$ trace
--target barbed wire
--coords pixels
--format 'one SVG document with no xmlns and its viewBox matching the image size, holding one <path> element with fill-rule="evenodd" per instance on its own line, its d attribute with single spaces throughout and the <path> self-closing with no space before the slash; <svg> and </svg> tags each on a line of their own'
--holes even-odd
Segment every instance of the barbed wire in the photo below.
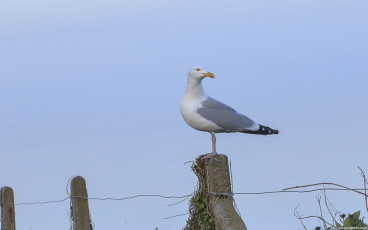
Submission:
<svg viewBox="0 0 368 230">
<path fill-rule="evenodd" d="M 248 192 L 232 193 L 235 195 L 261 195 L 267 194 L 286 193 L 307 193 L 319 191 L 364 191 L 364 189 L 360 188 L 353 189 L 349 188 L 315 188 L 317 189 L 303 190 L 287 190 L 285 189 L 277 191 L 256 192 Z"/>
<path fill-rule="evenodd" d="M 56 203 L 60 203 L 64 202 L 68 200 L 79 198 L 79 199 L 83 199 L 101 201 L 121 201 L 145 197 L 153 197 L 165 199 L 185 199 L 174 204 L 168 205 L 171 206 L 180 203 L 188 198 L 193 195 L 193 193 L 185 195 L 179 196 L 168 196 L 157 194 L 142 194 L 124 197 L 93 197 L 73 196 L 69 196 L 62 199 L 56 200 L 43 201 L 11 203 L 7 202 L 1 202 L 4 204 L 9 204 L 18 206 L 27 205 L 42 205 Z M 361 193 L 360 191 L 364 191 L 364 188 L 354 188 L 356 189 L 348 188 L 318 188 L 305 190 L 291 190 L 295 187 L 286 189 L 270 191 L 256 192 L 245 192 L 223 193 L 211 193 L 211 195 L 220 196 L 246 195 L 265 195 L 269 194 L 292 193 L 309 193 L 319 191 L 353 191 Z"/>
<path fill-rule="evenodd" d="M 76 198 L 89 200 L 108 201 L 106 200 L 115 201 L 121 201 L 125 200 L 138 198 L 143 197 L 155 197 L 167 199 L 181 199 L 186 198 L 192 195 L 193 194 L 190 194 L 182 196 L 166 196 L 162 195 L 146 194 L 140 194 L 142 195 L 138 195 L 123 197 L 119 198 L 107 197 L 102 198 L 96 197 L 73 196 L 66 197 L 62 199 L 58 200 L 43 201 L 29 202 L 22 202 L 18 203 L 14 202 L 15 203 L 5 202 L 0 202 L 0 203 L 5 204 L 9 204 L 18 206 L 23 205 L 40 205 L 54 203 L 59 203 Z"/>
</svg>

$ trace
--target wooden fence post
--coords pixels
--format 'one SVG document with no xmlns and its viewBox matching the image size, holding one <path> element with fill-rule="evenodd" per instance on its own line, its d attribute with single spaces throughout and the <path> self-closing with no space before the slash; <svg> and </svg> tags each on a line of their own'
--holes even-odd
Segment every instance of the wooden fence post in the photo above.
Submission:
<svg viewBox="0 0 368 230">
<path fill-rule="evenodd" d="M 1 209 L 1 230 L 16 230 L 15 216 L 14 197 L 13 189 L 10 187 L 2 187 L 0 191 Z"/>
<path fill-rule="evenodd" d="M 84 178 L 80 176 L 75 176 L 71 181 L 71 215 L 73 223 L 73 230 L 93 230 L 92 222 L 91 222 L 88 204 L 88 196 L 86 186 L 86 182 Z"/>
<path fill-rule="evenodd" d="M 233 205 L 234 201 L 232 194 L 232 190 L 228 160 L 226 155 L 220 154 L 212 158 L 206 159 L 198 158 L 192 168 L 199 180 L 199 187 L 193 198 L 191 199 L 190 216 L 187 222 L 186 230 L 193 229 L 201 229 L 203 228 L 213 230 L 247 230 L 247 229 L 243 221 Z M 208 219 L 208 215 L 214 217 L 214 220 Z M 203 202 L 203 198 L 207 200 L 207 202 Z M 215 223 L 213 227 L 212 221 Z M 198 204 L 195 202 L 201 202 Z M 203 222 L 203 218 L 206 222 Z"/>
<path fill-rule="evenodd" d="M 231 186 L 229 165 L 227 156 L 222 154 L 210 159 L 206 160 L 198 159 L 204 161 L 204 166 L 206 169 L 206 178 L 208 189 L 210 196 L 210 204 L 212 204 L 212 209 L 214 214 L 216 230 L 246 230 L 246 227 L 243 221 L 233 205 L 234 200 L 232 195 L 228 196 L 224 196 L 212 195 L 217 193 L 224 194 L 232 194 Z"/>
</svg>

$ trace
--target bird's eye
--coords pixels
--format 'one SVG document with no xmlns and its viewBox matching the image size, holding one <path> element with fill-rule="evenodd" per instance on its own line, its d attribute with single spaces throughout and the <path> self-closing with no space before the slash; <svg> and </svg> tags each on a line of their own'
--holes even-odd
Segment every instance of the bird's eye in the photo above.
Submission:
<svg viewBox="0 0 368 230">
<path fill-rule="evenodd" d="M 195 69 L 198 71 L 200 71 L 200 68 Z"/>
</svg>

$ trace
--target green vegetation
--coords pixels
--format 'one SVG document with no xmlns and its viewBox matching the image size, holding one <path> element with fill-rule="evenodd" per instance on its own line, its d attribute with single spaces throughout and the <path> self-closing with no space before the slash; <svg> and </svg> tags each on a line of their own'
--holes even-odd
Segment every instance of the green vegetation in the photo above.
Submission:
<svg viewBox="0 0 368 230">
<path fill-rule="evenodd" d="M 184 228 L 184 230 L 215 230 L 214 217 L 212 212 L 210 209 L 209 204 L 208 189 L 204 180 L 204 174 L 203 165 L 198 165 L 193 162 L 192 169 L 197 176 L 199 181 L 198 187 L 190 201 L 189 212 L 190 215 L 187 224 Z"/>
<path fill-rule="evenodd" d="M 195 195 L 191 198 L 190 203 L 190 211 L 191 216 L 190 221 L 191 222 L 189 226 L 187 226 L 186 230 L 211 230 L 215 229 L 214 224 L 214 218 L 212 214 L 210 212 L 208 205 L 208 201 L 204 191 L 203 188 L 199 188 Z"/>
<path fill-rule="evenodd" d="M 343 218 L 346 216 L 344 214 L 339 216 L 343 219 L 341 223 L 335 223 L 336 227 L 367 227 L 368 225 L 364 223 L 364 217 L 360 218 L 360 211 L 358 211 L 353 214 L 349 214 L 347 218 Z"/>
</svg>

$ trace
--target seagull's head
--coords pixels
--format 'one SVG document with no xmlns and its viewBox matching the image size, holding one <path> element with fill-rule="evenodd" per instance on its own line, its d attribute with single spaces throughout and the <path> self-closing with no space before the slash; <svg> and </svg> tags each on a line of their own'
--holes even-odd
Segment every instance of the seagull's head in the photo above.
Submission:
<svg viewBox="0 0 368 230">
<path fill-rule="evenodd" d="M 190 79 L 195 79 L 200 81 L 201 80 L 206 77 L 215 78 L 215 75 L 213 73 L 209 72 L 204 69 L 200 67 L 194 67 L 189 70 L 188 77 Z"/>
</svg>

